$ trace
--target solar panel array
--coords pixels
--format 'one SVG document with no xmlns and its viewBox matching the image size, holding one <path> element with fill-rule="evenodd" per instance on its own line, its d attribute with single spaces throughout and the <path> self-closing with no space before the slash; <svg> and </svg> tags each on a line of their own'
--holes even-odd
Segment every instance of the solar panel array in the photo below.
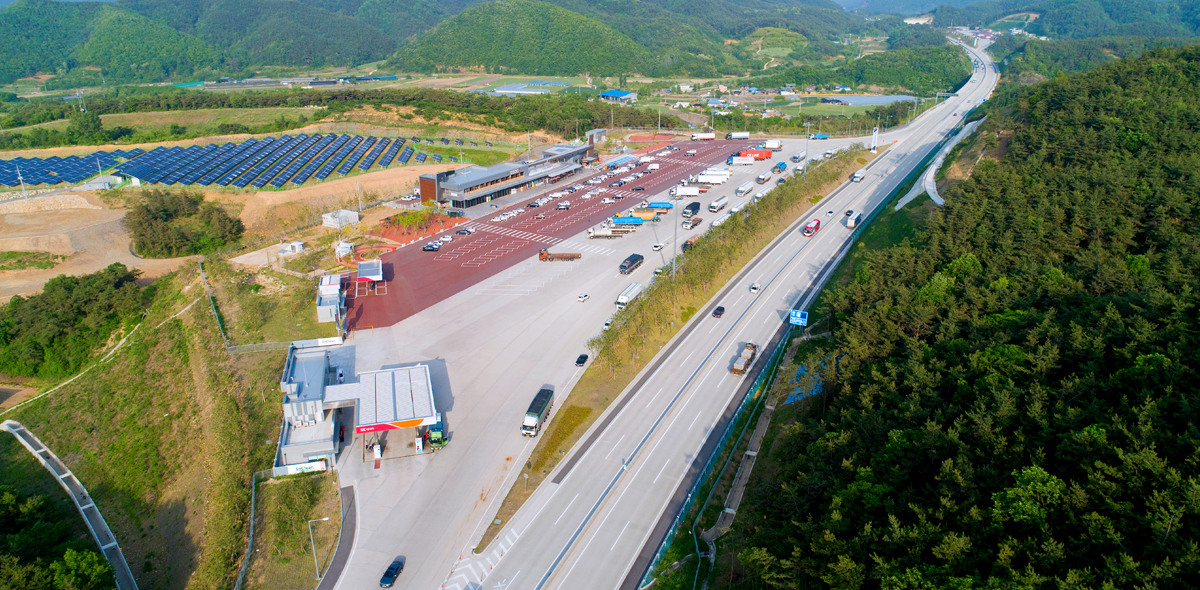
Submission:
<svg viewBox="0 0 1200 590">
<path fill-rule="evenodd" d="M 42 158 L 18 158 L 0 161 L 0 186 L 18 187 L 23 183 L 27 185 L 72 183 L 77 183 L 99 173 L 100 169 L 106 169 L 116 165 L 117 158 L 133 158 L 143 153 L 142 149 L 136 148 L 128 151 L 119 150 L 110 152 L 98 151 L 85 156 L 78 156 Z"/>
<path fill-rule="evenodd" d="M 118 173 L 137 178 L 144 183 L 161 184 L 272 187 L 279 188 L 289 183 L 299 185 L 311 179 L 324 180 L 334 173 L 344 175 L 355 169 L 365 171 L 375 168 L 408 163 L 413 153 L 412 148 L 402 148 L 407 140 L 330 134 L 309 136 L 302 134 L 295 136 L 285 135 L 277 138 L 251 139 L 238 144 L 213 145 L 169 148 L 160 147 L 117 166 Z M 114 165 L 116 160 L 109 160 L 105 168 Z"/>
</svg>

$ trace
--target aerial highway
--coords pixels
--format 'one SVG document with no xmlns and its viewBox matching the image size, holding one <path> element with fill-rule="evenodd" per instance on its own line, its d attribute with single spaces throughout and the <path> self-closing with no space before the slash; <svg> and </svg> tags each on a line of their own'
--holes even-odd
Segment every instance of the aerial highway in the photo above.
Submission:
<svg viewBox="0 0 1200 590">
<path fill-rule="evenodd" d="M 587 240 L 586 233 L 554 234 L 477 219 L 478 235 L 502 236 L 478 248 L 495 249 L 493 270 L 448 290 L 429 306 L 410 310 L 396 324 L 361 327 L 347 345 L 354 348 L 355 372 L 420 362 L 430 365 L 438 407 L 444 413 L 451 444 L 437 453 L 387 461 L 378 470 L 351 446 L 337 461 L 341 485 L 353 486 L 358 517 L 348 561 L 335 581 L 323 586 L 347 589 L 375 587 L 385 566 L 398 556 L 407 562 L 397 588 L 617 588 L 626 580 L 670 498 L 712 426 L 730 402 L 741 380 L 728 372 L 743 342 L 766 342 L 801 294 L 810 291 L 819 270 L 841 251 L 850 237 L 842 211 L 877 208 L 931 149 L 994 87 L 997 75 L 986 54 L 966 48 L 983 65 L 959 94 L 908 125 L 880 135 L 880 144 L 889 146 L 869 168 L 865 180 L 841 188 L 820 205 L 821 229 L 809 238 L 797 231 L 811 216 L 783 234 L 697 315 L 611 408 L 614 420 L 600 419 L 576 447 L 481 555 L 471 552 L 537 441 L 520 435 L 519 428 L 526 406 L 540 387 L 551 386 L 558 392 L 557 409 L 584 371 L 572 362 L 614 311 L 614 298 L 633 281 L 645 284 L 682 241 L 707 231 L 712 215 L 695 230 L 680 230 L 673 216 L 619 240 Z M 648 177 L 646 197 L 654 200 L 680 177 L 723 162 L 734 142 L 685 142 L 684 147 L 702 152 L 690 160 L 679 150 L 663 157 L 664 171 Z M 537 262 L 536 246 L 584 254 L 577 262 Z M 722 195 L 771 167 L 765 162 L 735 170 Z M 645 254 L 648 262 L 630 276 L 617 273 L 619 261 L 631 253 Z M 865 140 L 850 138 L 811 143 L 813 152 Z M 806 140 L 786 140 L 783 157 L 804 149 Z M 440 256 L 411 248 L 397 257 Z M 717 304 L 727 308 L 721 319 L 709 314 Z M 752 281 L 764 287 L 755 295 L 748 291 Z M 717 194 L 696 199 L 706 206 Z M 651 251 L 652 244 L 665 244 L 661 252 Z"/>
</svg>

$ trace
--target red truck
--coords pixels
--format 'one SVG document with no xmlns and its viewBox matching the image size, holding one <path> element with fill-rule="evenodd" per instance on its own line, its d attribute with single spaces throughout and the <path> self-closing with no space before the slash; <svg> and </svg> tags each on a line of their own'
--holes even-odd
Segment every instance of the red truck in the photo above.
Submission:
<svg viewBox="0 0 1200 590">
<path fill-rule="evenodd" d="M 773 158 L 773 153 L 771 150 L 763 149 L 757 149 L 755 150 L 746 150 L 739 153 L 739 157 L 752 157 L 756 160 L 765 160 Z"/>
</svg>

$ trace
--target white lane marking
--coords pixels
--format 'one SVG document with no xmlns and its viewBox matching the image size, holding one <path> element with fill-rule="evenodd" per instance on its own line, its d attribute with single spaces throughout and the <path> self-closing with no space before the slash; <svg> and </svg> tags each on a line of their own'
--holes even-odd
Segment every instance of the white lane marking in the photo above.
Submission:
<svg viewBox="0 0 1200 590">
<path fill-rule="evenodd" d="M 709 333 L 713 333 L 711 332 L 717 328 L 720 324 L 719 322 L 713 322 L 713 326 L 714 327 L 710 328 Z"/>
<path fill-rule="evenodd" d="M 703 413 L 703 411 L 700 411 L 689 426 L 688 429 L 690 431 L 692 427 L 699 418 Z"/>
<path fill-rule="evenodd" d="M 663 388 L 660 388 L 648 402 L 646 407 L 650 407 L 649 406 L 663 390 Z"/>
<path fill-rule="evenodd" d="M 616 545 L 629 525 L 629 520 L 627 522 L 618 535 L 618 536 L 614 541 L 613 545 L 610 547 L 610 551 L 614 550 Z"/>
<path fill-rule="evenodd" d="M 608 454 L 607 453 L 604 459 L 607 460 L 612 453 L 615 449 L 620 443 L 623 439 L 625 435 L 622 435 L 617 442 L 618 443 L 613 444 Z"/>
<path fill-rule="evenodd" d="M 573 498 L 568 504 L 568 505 L 558 519 L 554 522 L 555 526 L 567 512 L 573 504 L 573 502 L 577 499 L 579 494 L 577 493 Z"/>
<path fill-rule="evenodd" d="M 668 464 L 670 463 L 670 459 L 668 457 L 668 459 L 658 473 L 652 483 L 656 483 L 658 479 L 661 475 L 665 469 Z"/>
</svg>

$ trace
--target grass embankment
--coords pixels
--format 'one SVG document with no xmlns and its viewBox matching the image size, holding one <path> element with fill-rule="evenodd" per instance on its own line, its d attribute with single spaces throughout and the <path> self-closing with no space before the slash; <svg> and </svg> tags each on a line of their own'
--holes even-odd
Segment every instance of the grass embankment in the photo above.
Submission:
<svg viewBox="0 0 1200 590">
<path fill-rule="evenodd" d="M 49 269 L 67 259 L 66 255 L 58 255 L 45 252 L 5 251 L 0 253 L 0 271 L 32 269 Z"/>
<path fill-rule="evenodd" d="M 269 466 L 274 450 L 278 412 L 277 399 L 266 399 L 265 392 L 278 378 L 283 353 L 239 357 L 237 366 L 226 353 L 211 312 L 203 299 L 175 318 L 171 317 L 204 293 L 194 266 L 158 280 L 154 298 L 139 328 L 128 339 L 125 347 L 80 379 L 10 415 L 41 437 L 75 472 L 97 502 L 115 534 L 142 588 L 218 588 L 231 586 L 244 550 L 250 471 Z"/>
<path fill-rule="evenodd" d="M 204 263 L 216 303 L 221 315 L 227 337 L 235 344 L 246 344 L 264 342 L 276 342 L 337 336 L 335 323 L 317 323 L 315 309 L 316 283 L 265 269 L 256 271 L 236 270 L 226 261 L 215 260 Z"/>
<path fill-rule="evenodd" d="M 337 546 L 341 515 L 336 476 L 328 471 L 318 474 L 278 479 L 260 483 L 258 489 L 254 545 L 255 550 L 246 579 L 246 589 L 259 588 L 274 590 L 309 590 L 316 585 L 316 565 L 323 571 L 327 568 Z M 309 534 L 309 521 L 326 517 L 330 520 L 311 522 L 312 543 Z M 314 564 L 313 541 L 316 547 L 315 554 L 318 563 Z"/>
<path fill-rule="evenodd" d="M 132 129 L 135 135 L 151 133 L 169 133 L 172 125 L 182 127 L 204 133 L 215 131 L 216 127 L 223 124 L 242 125 L 249 127 L 257 127 L 274 123 L 281 117 L 294 121 L 303 116 L 310 117 L 316 109 L 299 107 L 278 107 L 274 108 L 244 108 L 208 109 L 107 114 L 100 116 L 104 128 L 126 127 Z M 62 119 L 55 121 L 11 129 L 6 131 L 20 133 L 36 127 L 51 130 L 65 131 L 69 124 L 68 120 Z M 174 134 L 184 136 L 187 132 Z"/>
<path fill-rule="evenodd" d="M 561 410 L 555 414 L 544 435 L 535 447 L 523 471 L 529 475 L 528 490 L 522 485 L 513 485 L 495 517 L 502 523 L 489 526 L 477 550 L 485 548 L 524 502 L 593 423 L 684 324 L 782 231 L 804 215 L 873 156 L 867 150 L 841 155 L 809 171 L 807 185 L 796 178 L 769 193 L 758 203 L 746 209 L 747 217 L 733 216 L 723 225 L 708 232 L 686 254 L 679 257 L 680 270 L 674 282 L 666 275 L 652 283 L 642 297 L 616 316 L 613 327 L 588 345 L 597 352 L 596 359 L 573 389 Z"/>
</svg>

